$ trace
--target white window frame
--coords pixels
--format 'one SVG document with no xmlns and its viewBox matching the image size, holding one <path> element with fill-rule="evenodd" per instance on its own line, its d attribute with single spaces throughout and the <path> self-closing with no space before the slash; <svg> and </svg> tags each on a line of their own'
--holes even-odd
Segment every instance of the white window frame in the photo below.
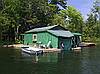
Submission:
<svg viewBox="0 0 100 74">
<path fill-rule="evenodd" d="M 37 41 L 37 34 L 33 34 L 33 41 Z"/>
</svg>

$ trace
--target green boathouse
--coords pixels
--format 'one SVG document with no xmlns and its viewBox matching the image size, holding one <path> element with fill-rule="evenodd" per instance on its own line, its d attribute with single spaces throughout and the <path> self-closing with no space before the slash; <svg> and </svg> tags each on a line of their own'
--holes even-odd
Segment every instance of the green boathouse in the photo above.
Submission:
<svg viewBox="0 0 100 74">
<path fill-rule="evenodd" d="M 75 47 L 79 46 L 80 42 L 81 44 L 82 39 L 81 38 L 82 34 L 78 33 L 73 33 L 74 36 L 72 42 L 73 40 L 73 47 Z"/>
<path fill-rule="evenodd" d="M 55 48 L 57 48 L 65 50 L 70 50 L 72 46 L 72 37 L 74 36 L 71 32 L 64 28 L 58 25 L 56 25 L 52 26 L 44 27 L 40 28 L 36 28 L 25 32 L 24 37 L 24 44 L 35 44 L 33 43 L 38 44 L 39 43 L 43 45 L 48 45 L 49 42 L 50 46 L 50 47 Z"/>
</svg>

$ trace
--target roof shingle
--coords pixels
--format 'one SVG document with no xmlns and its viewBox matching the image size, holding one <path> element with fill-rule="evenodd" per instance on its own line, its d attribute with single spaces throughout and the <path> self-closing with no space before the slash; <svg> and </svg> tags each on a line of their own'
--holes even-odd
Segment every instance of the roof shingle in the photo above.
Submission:
<svg viewBox="0 0 100 74">
<path fill-rule="evenodd" d="M 51 29 L 57 26 L 58 25 L 54 25 L 54 26 L 43 27 L 41 28 L 37 28 L 24 32 L 27 33 L 38 32 L 42 31 L 40 32 L 45 31 Z"/>
<path fill-rule="evenodd" d="M 56 36 L 61 37 L 70 37 L 75 36 L 69 31 L 57 30 L 48 30 L 48 32 Z"/>
</svg>

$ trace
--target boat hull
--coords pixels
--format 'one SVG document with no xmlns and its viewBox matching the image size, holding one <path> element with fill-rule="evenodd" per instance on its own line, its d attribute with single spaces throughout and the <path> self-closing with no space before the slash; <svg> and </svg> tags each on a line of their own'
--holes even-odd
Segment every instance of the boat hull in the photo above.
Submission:
<svg viewBox="0 0 100 74">
<path fill-rule="evenodd" d="M 24 48 L 26 47 L 21 47 L 22 52 L 29 53 L 27 54 L 32 54 L 36 55 L 43 54 L 43 50 L 35 50 L 33 49 L 35 48 L 31 49 L 28 47 Z"/>
</svg>

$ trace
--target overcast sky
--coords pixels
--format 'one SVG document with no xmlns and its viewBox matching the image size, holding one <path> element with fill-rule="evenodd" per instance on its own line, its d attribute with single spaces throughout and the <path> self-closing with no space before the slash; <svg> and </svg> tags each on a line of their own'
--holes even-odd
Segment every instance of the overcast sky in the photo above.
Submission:
<svg viewBox="0 0 100 74">
<path fill-rule="evenodd" d="M 78 9 L 76 10 L 79 10 L 82 14 L 85 20 L 87 18 L 87 14 L 90 12 L 92 5 L 93 7 L 93 1 L 95 0 L 68 0 L 68 5 L 74 6 L 74 7 Z"/>
</svg>

